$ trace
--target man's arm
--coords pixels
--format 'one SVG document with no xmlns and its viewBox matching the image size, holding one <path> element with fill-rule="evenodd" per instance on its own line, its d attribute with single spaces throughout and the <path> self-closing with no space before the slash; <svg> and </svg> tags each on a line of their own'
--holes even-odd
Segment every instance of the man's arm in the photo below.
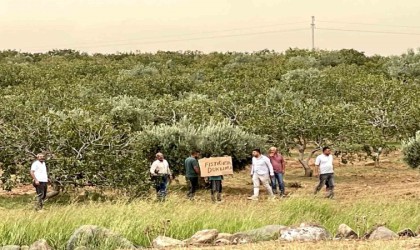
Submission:
<svg viewBox="0 0 420 250">
<path fill-rule="evenodd" d="M 200 174 L 200 170 L 199 165 L 197 160 L 195 160 L 195 162 L 193 166 L 194 170 L 197 174 Z"/>
<path fill-rule="evenodd" d="M 315 161 L 315 165 L 314 174 L 316 176 L 320 175 L 319 174 L 320 161 L 318 157 L 317 157 Z"/>
<path fill-rule="evenodd" d="M 156 175 L 155 170 L 156 172 L 157 164 L 154 163 L 156 162 L 153 162 L 150 169 L 150 174 L 152 175 Z"/>
<path fill-rule="evenodd" d="M 269 172 L 270 176 L 274 176 L 274 172 L 273 167 L 271 163 L 269 158 L 267 157 L 264 158 L 267 166 L 268 166 L 269 170 Z"/>
<path fill-rule="evenodd" d="M 30 174 L 35 184 L 35 185 L 39 185 L 39 181 L 36 179 L 35 175 L 36 165 L 35 167 L 34 162 L 31 166 Z"/>
</svg>

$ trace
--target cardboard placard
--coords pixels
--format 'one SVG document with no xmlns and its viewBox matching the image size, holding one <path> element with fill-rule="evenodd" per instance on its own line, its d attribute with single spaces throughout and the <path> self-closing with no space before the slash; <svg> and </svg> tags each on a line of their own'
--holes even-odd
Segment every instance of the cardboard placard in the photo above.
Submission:
<svg viewBox="0 0 420 250">
<path fill-rule="evenodd" d="M 199 160 L 200 171 L 201 177 L 217 176 L 224 175 L 232 175 L 233 173 L 232 157 L 212 157 L 210 158 L 203 158 Z"/>
</svg>

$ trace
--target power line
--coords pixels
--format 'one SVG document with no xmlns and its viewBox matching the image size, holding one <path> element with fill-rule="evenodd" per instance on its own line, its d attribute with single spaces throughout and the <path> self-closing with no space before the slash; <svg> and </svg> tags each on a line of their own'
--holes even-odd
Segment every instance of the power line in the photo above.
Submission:
<svg viewBox="0 0 420 250">
<path fill-rule="evenodd" d="M 367 23 L 349 22 L 332 21 L 328 21 L 316 20 L 319 22 L 325 23 L 338 24 L 342 24 L 357 25 L 374 26 L 392 27 L 407 28 L 420 29 L 420 26 L 414 26 L 396 25 L 379 24 Z"/>
<path fill-rule="evenodd" d="M 383 31 L 365 30 L 347 29 L 328 28 L 316 28 L 319 30 L 340 31 L 345 32 L 353 32 L 368 33 L 385 34 L 402 35 L 420 35 L 420 33 L 416 33 L 400 32 Z"/>
<path fill-rule="evenodd" d="M 129 43 L 120 43 L 108 44 L 100 45 L 78 46 L 74 46 L 77 48 L 82 48 L 105 47 L 114 46 L 135 45 L 153 44 L 160 43 L 176 42 L 185 41 L 201 40 L 212 39 L 221 38 L 236 37 L 245 36 L 260 35 L 264 34 L 281 33 L 308 30 L 308 28 L 296 28 L 298 29 L 277 30 L 258 32 L 249 33 L 237 34 L 226 35 L 210 36 L 205 37 L 189 38 L 182 39 L 162 40 L 151 41 L 136 43 L 137 42 Z"/>
<path fill-rule="evenodd" d="M 171 35 L 144 37 L 140 39 L 128 39 L 108 41 L 106 42 L 92 43 L 72 44 L 62 45 L 56 46 L 59 47 L 80 47 L 81 44 L 83 46 L 88 45 L 98 46 L 107 45 L 112 45 L 113 43 L 126 42 L 141 42 L 144 40 L 156 39 L 165 38 L 174 38 L 188 36 L 192 36 L 208 34 L 214 34 L 228 32 L 233 32 L 237 31 L 253 29 L 262 28 L 274 27 L 287 25 L 291 25 L 307 23 L 307 21 L 295 21 L 297 22 L 292 22 L 275 24 L 263 25 L 246 27 L 240 28 L 236 28 L 220 30 L 210 31 L 206 32 L 192 33 L 181 34 Z M 52 46 L 43 46 L 41 47 L 31 47 L 27 49 L 36 49 L 49 48 Z"/>
</svg>

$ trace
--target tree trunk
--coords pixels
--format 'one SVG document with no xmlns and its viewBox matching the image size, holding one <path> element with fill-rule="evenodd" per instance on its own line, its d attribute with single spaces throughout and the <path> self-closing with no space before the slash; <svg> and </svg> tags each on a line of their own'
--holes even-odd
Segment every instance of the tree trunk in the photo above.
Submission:
<svg viewBox="0 0 420 250">
<path fill-rule="evenodd" d="M 48 192 L 46 196 L 47 199 L 53 198 L 54 197 L 58 195 L 59 195 L 61 187 L 58 183 L 53 183 L 52 186 L 53 190 L 52 192 Z"/>
<path fill-rule="evenodd" d="M 313 170 L 309 168 L 305 168 L 305 177 L 312 177 L 313 175 Z"/>
<path fill-rule="evenodd" d="M 304 155 L 306 147 L 306 143 L 303 143 L 303 145 L 299 145 L 299 161 L 304 169 L 305 173 L 304 177 L 312 177 L 313 175 L 313 171 L 309 165 L 309 162 L 315 153 L 316 152 L 320 150 L 318 149 L 313 150 L 309 156 L 305 159 L 305 155 Z"/>
</svg>

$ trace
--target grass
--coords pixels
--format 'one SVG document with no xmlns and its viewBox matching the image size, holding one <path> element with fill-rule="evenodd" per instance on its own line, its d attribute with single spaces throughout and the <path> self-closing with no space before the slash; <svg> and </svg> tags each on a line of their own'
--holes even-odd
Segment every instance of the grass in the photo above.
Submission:
<svg viewBox="0 0 420 250">
<path fill-rule="evenodd" d="M 36 213 L 25 208 L 0 210 L 0 237 L 2 245 L 11 244 L 29 244 L 41 238 L 45 238 L 55 249 L 62 249 L 68 239 L 75 229 L 82 225 L 91 224 L 107 227 L 121 234 L 138 245 L 149 246 L 152 239 L 160 234 L 180 239 L 186 239 L 199 230 L 209 228 L 215 228 L 222 232 L 232 233 L 270 224 L 292 225 L 304 222 L 316 222 L 322 224 L 331 232 L 335 232 L 339 225 L 344 222 L 362 234 L 377 222 L 385 222 L 391 230 L 399 230 L 407 227 L 416 229 L 420 221 L 420 207 L 416 201 L 394 202 L 388 202 L 359 201 L 349 206 L 339 204 L 335 201 L 325 200 L 321 198 L 292 198 L 285 200 L 273 202 L 266 201 L 256 202 L 238 201 L 217 205 L 204 201 L 191 202 L 180 198 L 172 197 L 167 203 L 153 203 L 145 201 L 139 201 L 128 203 L 119 202 L 87 203 L 83 204 L 55 205 L 48 206 L 49 210 L 44 213 Z"/>
<path fill-rule="evenodd" d="M 258 202 L 247 201 L 246 197 L 252 189 L 247 171 L 225 179 L 225 204 L 211 204 L 208 191 L 203 190 L 197 194 L 198 200 L 192 201 L 185 199 L 185 191 L 182 187 L 184 183 L 171 185 L 169 200 L 163 204 L 149 200 L 139 200 L 128 202 L 123 198 L 106 201 L 95 201 L 87 199 L 75 199 L 76 195 L 63 195 L 46 203 L 47 210 L 43 214 L 32 211 L 33 194 L 13 195 L 0 195 L 0 245 L 14 244 L 27 245 L 43 237 L 56 249 L 64 249 L 66 243 L 75 229 L 83 225 L 91 224 L 105 227 L 117 232 L 138 246 L 150 246 L 151 241 L 160 234 L 179 239 L 187 239 L 198 230 L 215 228 L 222 232 L 233 233 L 271 224 L 293 225 L 308 222 L 318 223 L 326 227 L 334 235 L 340 223 L 345 223 L 362 235 L 377 223 L 384 223 L 392 230 L 396 231 L 406 228 L 417 229 L 420 225 L 420 206 L 419 173 L 397 165 L 393 162 L 378 168 L 367 168 L 362 165 L 349 167 L 340 167 L 336 169 L 337 177 L 336 200 L 323 199 L 321 195 L 314 197 L 311 193 L 316 182 L 315 178 L 301 178 L 302 170 L 297 166 L 289 165 L 286 182 L 300 182 L 304 188 L 298 189 L 288 188 L 289 198 L 272 202 L 264 199 L 266 195 L 264 190 L 261 195 L 263 199 Z M 288 249 L 318 249 L 328 245 L 332 248 L 343 249 L 400 249 L 403 244 L 419 244 L 410 242 L 400 241 L 384 243 L 355 241 L 351 242 L 303 243 L 290 243 L 272 242 L 234 247 L 244 249 L 266 249 L 284 247 Z M 98 249 L 113 249 L 106 246 L 98 246 Z"/>
</svg>

